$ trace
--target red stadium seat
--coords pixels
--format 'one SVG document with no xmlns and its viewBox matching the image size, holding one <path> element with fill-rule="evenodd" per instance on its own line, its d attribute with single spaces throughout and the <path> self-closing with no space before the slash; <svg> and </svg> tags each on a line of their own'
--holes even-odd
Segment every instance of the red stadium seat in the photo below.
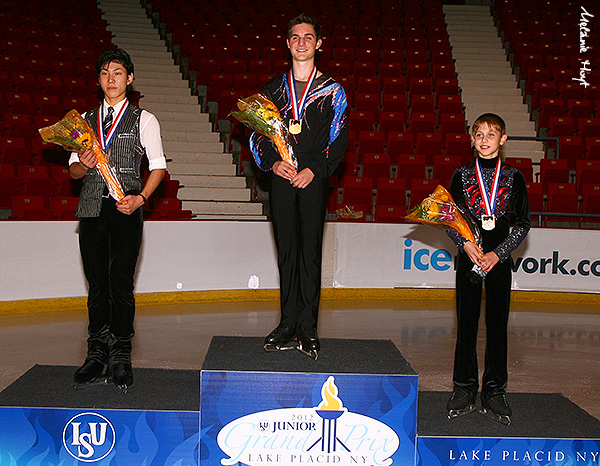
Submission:
<svg viewBox="0 0 600 466">
<path fill-rule="evenodd" d="M 540 172 L 541 182 L 545 192 L 547 189 L 549 183 L 556 183 L 567 184 L 569 181 L 569 171 L 568 162 L 563 159 L 547 159 L 545 158 L 540 161 Z"/>
<path fill-rule="evenodd" d="M 340 180 L 341 196 L 342 202 L 345 204 L 351 204 L 368 205 L 369 207 L 368 211 L 371 211 L 370 207 L 372 203 L 373 191 L 373 181 L 371 178 L 361 177 L 344 177 Z"/>
<path fill-rule="evenodd" d="M 576 182 L 578 189 L 581 194 L 584 186 L 588 184 L 600 184 L 600 160 L 579 160 L 576 164 Z"/>
<path fill-rule="evenodd" d="M 456 156 L 435 155 L 433 162 L 433 178 L 438 179 L 442 185 L 448 189 L 449 187 L 449 183 L 455 171 L 462 165 L 460 157 Z"/>
<path fill-rule="evenodd" d="M 403 178 L 380 178 L 377 180 L 376 191 L 376 205 L 396 205 L 405 206 L 407 205 L 406 198 L 406 180 Z"/>
<path fill-rule="evenodd" d="M 24 220 L 28 219 L 35 220 L 48 220 L 52 219 L 52 212 L 46 207 L 43 196 L 12 196 L 12 213 L 11 218 L 14 219 Z"/>
<path fill-rule="evenodd" d="M 349 128 L 354 131 L 367 131 L 372 132 L 374 131 L 375 117 L 373 112 L 369 111 L 361 111 L 355 110 L 350 112 L 349 123 Z"/>
<path fill-rule="evenodd" d="M 439 184 L 439 180 L 435 179 L 429 179 L 421 178 L 419 179 L 413 179 L 411 184 L 410 205 L 411 208 L 419 204 L 434 191 Z"/>
<path fill-rule="evenodd" d="M 390 155 L 383 153 L 367 153 L 363 155 L 361 162 L 362 168 L 361 176 L 375 180 L 378 178 L 387 178 L 391 176 Z"/>
<path fill-rule="evenodd" d="M 375 210 L 374 221 L 378 223 L 404 223 L 407 221 L 403 218 L 407 215 L 407 209 L 406 205 L 394 205 L 378 204 Z"/>
<path fill-rule="evenodd" d="M 392 132 L 387 133 L 386 139 L 387 145 L 387 153 L 390 154 L 392 164 L 393 163 L 398 163 L 398 154 L 412 154 L 415 152 L 414 147 L 414 134 L 411 132 L 404 132 L 406 131 L 396 132 L 392 131 Z"/>
<path fill-rule="evenodd" d="M 533 182 L 533 166 L 531 158 L 523 157 L 506 157 L 505 160 L 506 163 L 518 169 L 522 173 L 524 177 L 526 182 Z"/>
<path fill-rule="evenodd" d="M 402 132 L 405 130 L 406 122 L 406 116 L 404 112 L 382 111 L 379 118 L 379 130 L 386 133 L 395 132 Z"/>
<path fill-rule="evenodd" d="M 561 183 L 549 183 L 547 190 L 547 203 L 546 208 L 548 213 L 579 213 L 579 195 L 578 195 L 575 184 Z M 579 222 L 579 217 L 570 217 L 548 216 L 546 220 L 548 222 Z"/>
<path fill-rule="evenodd" d="M 398 162 L 398 177 L 407 179 L 407 187 L 411 187 L 411 179 L 417 179 L 424 178 L 427 176 L 426 169 L 426 157 L 422 154 L 400 154 Z"/>
</svg>

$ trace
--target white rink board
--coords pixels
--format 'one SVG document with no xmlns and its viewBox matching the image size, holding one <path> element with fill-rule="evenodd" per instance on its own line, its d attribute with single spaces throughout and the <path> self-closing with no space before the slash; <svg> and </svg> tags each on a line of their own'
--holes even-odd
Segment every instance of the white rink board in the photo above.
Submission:
<svg viewBox="0 0 600 466">
<path fill-rule="evenodd" d="M 137 270 L 135 293 L 247 289 L 252 276 L 258 277 L 259 289 L 273 289 L 279 286 L 276 257 L 271 225 L 267 222 L 154 221 L 145 223 L 142 250 Z M 443 231 L 429 226 L 415 225 L 328 223 L 325 230 L 325 243 L 323 259 L 323 288 L 388 288 L 401 287 L 450 288 L 454 286 L 453 258 L 457 250 Z M 0 301 L 87 296 L 87 289 L 79 255 L 77 222 L 34 222 L 2 221 L 0 225 L 0 249 L 2 253 L 2 266 L 0 270 Z M 526 241 L 512 256 L 521 264 L 513 276 L 515 289 L 588 292 L 598 292 L 600 288 L 600 231 L 532 229 Z"/>
<path fill-rule="evenodd" d="M 402 225 L 376 224 L 338 224 L 336 237 L 337 255 L 334 286 L 350 288 L 373 288 L 416 287 L 453 288 L 455 283 L 454 262 L 456 247 L 443 230 L 430 226 L 412 224 Z M 600 291 L 600 231 L 555 229 L 537 229 L 531 229 L 525 240 L 513 254 L 516 271 L 513 275 L 513 288 L 519 290 L 594 292 Z"/>
</svg>

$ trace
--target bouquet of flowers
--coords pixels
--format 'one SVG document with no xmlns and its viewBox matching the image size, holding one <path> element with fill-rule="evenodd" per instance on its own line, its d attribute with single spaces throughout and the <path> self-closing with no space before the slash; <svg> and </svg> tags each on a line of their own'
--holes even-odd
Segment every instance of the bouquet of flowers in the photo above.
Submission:
<svg viewBox="0 0 600 466">
<path fill-rule="evenodd" d="M 467 220 L 468 216 L 462 214 L 460 209 L 454 201 L 450 193 L 443 186 L 438 185 L 434 192 L 427 197 L 418 205 L 404 218 L 425 224 L 442 226 L 447 229 L 453 229 L 465 239 L 481 246 L 481 237 L 480 232 L 476 224 Z M 485 277 L 486 273 L 479 266 L 474 265 L 472 271 L 481 278 Z"/>
<path fill-rule="evenodd" d="M 282 159 L 286 162 L 297 168 L 297 161 L 293 153 L 293 149 L 288 142 L 288 131 L 281 117 L 277 108 L 271 101 L 261 94 L 255 94 L 243 99 L 239 99 L 237 103 L 238 111 L 232 111 L 229 115 L 235 118 L 252 129 L 265 136 L 271 139 L 275 145 Z"/>
<path fill-rule="evenodd" d="M 108 157 L 101 148 L 95 134 L 89 125 L 76 110 L 71 110 L 58 122 L 53 125 L 39 129 L 39 133 L 44 141 L 55 143 L 67 149 L 76 151 L 92 149 L 97 157 L 97 167 L 108 187 L 110 195 L 119 202 L 124 198 L 124 194 L 116 175 L 113 167 L 108 163 Z"/>
</svg>

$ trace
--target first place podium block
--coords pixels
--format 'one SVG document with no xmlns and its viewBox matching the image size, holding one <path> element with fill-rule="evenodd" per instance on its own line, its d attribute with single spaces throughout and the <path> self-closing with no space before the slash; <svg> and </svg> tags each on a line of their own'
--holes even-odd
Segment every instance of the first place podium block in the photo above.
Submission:
<svg viewBox="0 0 600 466">
<path fill-rule="evenodd" d="M 418 377 L 390 340 L 358 340 L 324 339 L 318 361 L 314 361 L 296 350 L 265 353 L 262 349 L 262 338 L 234 337 L 213 337 L 201 373 L 201 389 L 200 464 L 292 466 L 310 464 L 367 465 L 413 465 L 415 456 Z"/>
</svg>

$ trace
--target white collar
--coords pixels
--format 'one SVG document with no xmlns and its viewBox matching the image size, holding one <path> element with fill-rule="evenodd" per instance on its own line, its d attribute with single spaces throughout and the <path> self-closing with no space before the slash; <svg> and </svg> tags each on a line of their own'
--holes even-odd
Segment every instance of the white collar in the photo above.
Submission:
<svg viewBox="0 0 600 466">
<path fill-rule="evenodd" d="M 119 102 L 113 106 L 115 116 L 116 115 L 117 115 L 123 106 L 127 101 L 126 97 Z M 105 99 L 104 101 L 103 99 L 103 115 L 106 115 L 107 111 L 110 106 Z"/>
</svg>

